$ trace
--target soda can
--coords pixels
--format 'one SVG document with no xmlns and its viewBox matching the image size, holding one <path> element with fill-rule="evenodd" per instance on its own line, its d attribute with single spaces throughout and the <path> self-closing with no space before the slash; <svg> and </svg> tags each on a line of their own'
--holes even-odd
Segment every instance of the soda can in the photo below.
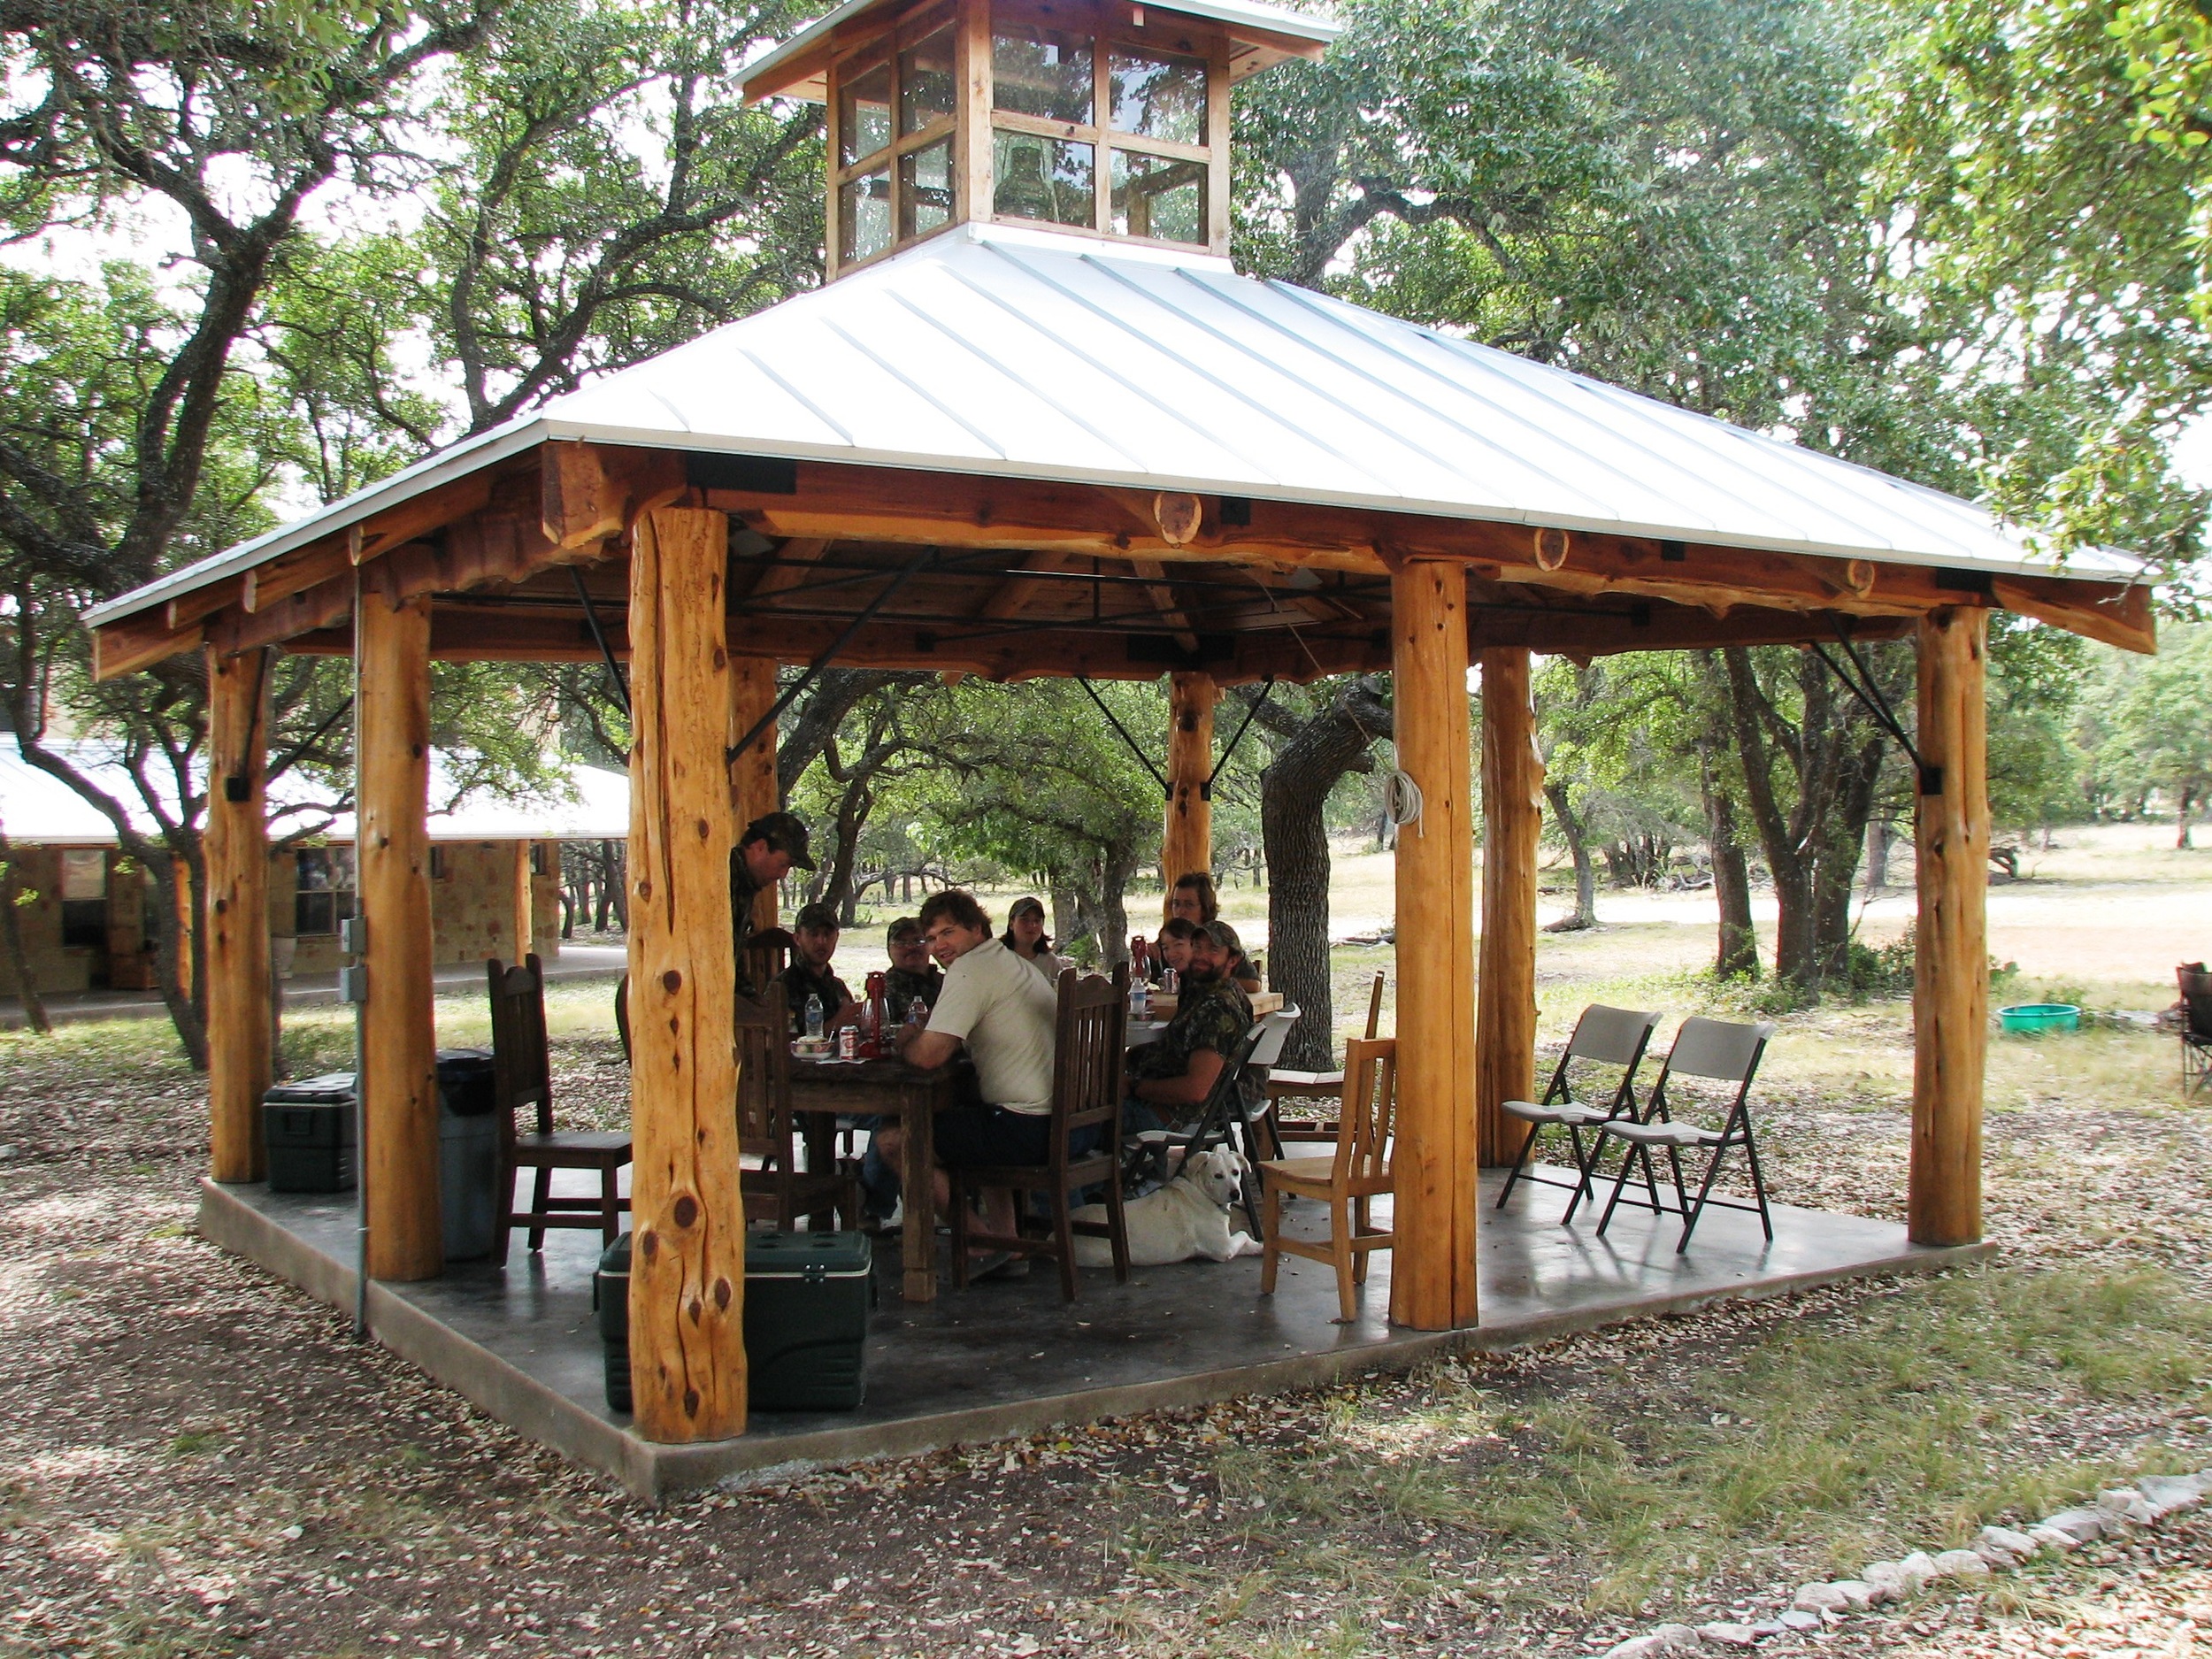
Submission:
<svg viewBox="0 0 2212 1659">
<path fill-rule="evenodd" d="M 851 1060 L 857 1058 L 858 1032 L 856 1026 L 849 1024 L 840 1028 L 838 1034 L 838 1052 L 840 1059 Z"/>
</svg>

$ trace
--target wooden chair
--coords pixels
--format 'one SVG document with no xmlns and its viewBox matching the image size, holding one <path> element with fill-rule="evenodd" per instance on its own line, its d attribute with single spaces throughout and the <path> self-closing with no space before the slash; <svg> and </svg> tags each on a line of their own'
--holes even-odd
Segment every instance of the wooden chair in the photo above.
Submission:
<svg viewBox="0 0 2212 1659">
<path fill-rule="evenodd" d="M 550 1074 L 542 997 L 541 960 L 534 954 L 512 968 L 494 958 L 487 963 L 495 1061 L 495 1098 L 500 1129 L 495 1261 L 505 1263 L 511 1230 L 527 1226 L 530 1251 L 541 1250 L 547 1228 L 597 1228 L 611 1244 L 620 1231 L 620 1213 L 630 1206 L 619 1194 L 618 1171 L 632 1161 L 632 1137 L 626 1133 L 553 1130 Z M 558 1168 L 598 1171 L 601 1188 L 596 1196 L 552 1194 L 552 1172 Z M 526 1211 L 514 1209 L 514 1180 L 521 1169 L 534 1171 L 532 1202 Z M 534 1105 L 534 1129 L 525 1133 L 518 1121 L 520 1111 Z"/>
<path fill-rule="evenodd" d="M 1273 1294 L 1280 1256 L 1286 1253 L 1333 1265 L 1337 1281 L 1340 1324 L 1356 1318 L 1356 1286 L 1364 1284 L 1371 1252 L 1394 1247 L 1394 1232 L 1375 1229 L 1370 1217 L 1371 1200 L 1393 1190 L 1388 1149 L 1394 1103 L 1396 1039 L 1349 1041 L 1339 1121 L 1343 1126 L 1333 1155 L 1271 1160 L 1258 1166 L 1263 1193 L 1262 1294 Z M 1282 1202 L 1289 1194 L 1325 1202 L 1331 1234 L 1326 1245 L 1282 1235 Z"/>
<path fill-rule="evenodd" d="M 1630 1199 L 1631 1206 L 1683 1217 L 1685 1224 L 1676 1251 L 1683 1253 L 1704 1210 L 1711 1206 L 1757 1213 L 1768 1243 L 1774 1234 L 1748 1111 L 1748 1094 L 1765 1047 L 1777 1027 L 1770 1022 L 1745 1025 L 1693 1016 L 1680 1026 L 1640 1122 L 1620 1117 L 1600 1125 L 1601 1148 L 1593 1156 L 1594 1167 L 1608 1138 L 1626 1147 L 1622 1169 L 1597 1230 L 1602 1236 L 1640 1160 L 1650 1202 Z M 1719 1129 L 1676 1120 L 1674 1114 L 1680 1092 L 1671 1087 L 1678 1075 L 1734 1086 Z M 1740 1148 L 1746 1156 L 1755 1202 L 1749 1204 L 1710 1196 L 1726 1154 Z M 1687 1195 L 1679 1155 L 1684 1149 L 1702 1149 L 1709 1159 L 1694 1202 Z M 1666 1149 L 1678 1203 L 1667 1208 L 1660 1198 L 1650 1152 L 1655 1146 Z"/>
<path fill-rule="evenodd" d="M 1540 1102 L 1510 1100 L 1502 1102 L 1502 1112 L 1529 1126 L 1520 1152 L 1494 1205 L 1502 1210 L 1518 1182 L 1554 1186 L 1574 1193 L 1561 1224 L 1569 1224 L 1584 1198 L 1594 1198 L 1589 1179 L 1603 1137 L 1597 1133 L 1604 1123 L 1617 1118 L 1640 1119 L 1634 1091 L 1635 1077 L 1660 1015 L 1657 1011 L 1631 1011 L 1593 1003 L 1583 1011 Z M 1539 1139 L 1549 1127 L 1565 1127 L 1570 1138 L 1577 1178 L 1570 1183 L 1528 1172 Z M 1577 1071 L 1591 1065 L 1621 1068 L 1618 1080 L 1602 1104 L 1576 1099 Z"/>
<path fill-rule="evenodd" d="M 1266 1085 L 1268 1129 L 1279 1156 L 1287 1142 L 1333 1142 L 1338 1138 L 1339 1124 L 1333 1118 L 1298 1118 L 1286 1123 L 1281 1117 L 1281 1103 L 1286 1100 L 1325 1098 L 1333 1102 L 1340 1097 L 1346 1073 L 1341 1070 L 1313 1071 L 1271 1068 Z M 1385 972 L 1378 969 L 1373 977 L 1364 1036 L 1370 1042 L 1377 1039 L 1386 979 Z"/>
<path fill-rule="evenodd" d="M 949 1168 L 953 1279 L 959 1288 L 967 1286 L 970 1247 L 979 1245 L 1023 1256 L 1049 1256 L 1058 1262 L 1064 1301 L 1076 1299 L 1073 1235 L 1105 1237 L 1110 1244 L 1117 1280 L 1128 1280 L 1129 1257 L 1121 1179 L 1120 1115 L 1125 1087 L 1128 968 L 1124 963 L 1110 979 L 1066 968 L 1058 979 L 1054 1081 L 1048 1159 L 1043 1164 Z M 1051 1205 L 1051 1234 L 1043 1238 L 1020 1233 L 1018 1215 L 1016 1236 L 983 1233 L 972 1228 L 969 1204 L 972 1196 L 991 1188 L 1008 1188 L 1018 1194 L 1042 1192 Z M 1103 1185 L 1107 1221 L 1073 1222 L 1071 1192 L 1093 1185 Z M 1097 1144 L 1081 1155 L 1071 1154 L 1071 1141 L 1077 1133 L 1095 1125 L 1102 1133 Z"/>
<path fill-rule="evenodd" d="M 861 1217 L 856 1172 L 842 1165 L 819 1171 L 801 1168 L 795 1145 L 795 1119 L 791 1101 L 789 1022 L 785 987 L 777 982 L 759 999 L 734 998 L 734 1040 L 738 1069 L 737 1115 L 741 1156 L 748 1162 L 740 1177 L 748 1222 L 768 1221 L 782 1231 L 795 1230 L 801 1216 L 812 1222 L 826 1215 L 856 1228 Z"/>
</svg>

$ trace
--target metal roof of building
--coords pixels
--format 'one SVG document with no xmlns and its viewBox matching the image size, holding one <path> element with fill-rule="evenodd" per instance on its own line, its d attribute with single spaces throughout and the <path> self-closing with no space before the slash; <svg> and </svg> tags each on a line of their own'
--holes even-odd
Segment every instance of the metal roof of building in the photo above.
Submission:
<svg viewBox="0 0 2212 1659">
<path fill-rule="evenodd" d="M 626 840 L 629 832 L 630 788 L 626 773 L 581 764 L 562 765 L 557 783 L 526 795 L 503 796 L 484 787 L 461 788 L 452 758 L 435 748 L 430 753 L 428 837 L 441 842 L 519 840 Z M 119 839 L 111 820 L 65 782 L 24 759 L 12 735 L 0 733 L 0 828 L 16 846 L 116 847 Z M 304 775 L 293 771 L 270 787 L 271 827 L 278 837 L 305 828 L 322 840 L 349 843 L 356 834 L 354 817 Z M 160 826 L 140 802 L 138 784 L 111 742 L 70 739 L 48 743 L 131 810 L 134 828 L 151 836 Z M 149 770 L 167 813 L 177 813 L 173 778 L 157 766 Z M 196 762 L 195 787 L 204 787 L 204 756 Z"/>
<path fill-rule="evenodd" d="M 100 624 L 242 570 L 548 438 L 1270 499 L 1933 566 L 2133 581 L 2144 567 L 2124 554 L 2079 550 L 2060 561 L 1975 504 L 1792 443 L 1286 283 L 1242 278 L 1220 259 L 992 226 L 961 225 L 927 242 L 595 382 L 273 533 L 142 588 L 90 613 Z"/>
<path fill-rule="evenodd" d="M 1174 0 L 1158 10 L 1222 24 L 1234 39 L 1241 28 L 1326 46 L 1342 33 L 1341 26 L 1327 19 L 1266 4 L 1262 0 Z M 772 50 L 743 67 L 741 78 L 749 89 L 775 81 L 784 65 L 813 51 L 840 27 L 870 11 L 886 8 L 893 0 L 848 0 Z"/>
</svg>

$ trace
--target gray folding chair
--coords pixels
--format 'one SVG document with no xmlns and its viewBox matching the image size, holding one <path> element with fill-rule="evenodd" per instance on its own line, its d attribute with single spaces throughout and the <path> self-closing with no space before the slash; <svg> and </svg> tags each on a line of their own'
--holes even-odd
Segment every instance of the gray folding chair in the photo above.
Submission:
<svg viewBox="0 0 2212 1659">
<path fill-rule="evenodd" d="M 1640 1161 L 1651 1201 L 1629 1200 L 1632 1206 L 1684 1217 L 1685 1225 L 1676 1250 L 1685 1251 L 1699 1218 L 1708 1206 L 1757 1213 L 1767 1241 L 1771 1242 L 1773 1233 L 1748 1110 L 1747 1095 L 1765 1047 L 1777 1027 L 1768 1021 L 1747 1025 L 1694 1016 L 1684 1021 L 1650 1096 L 1642 1122 L 1617 1118 L 1600 1125 L 1601 1148 L 1607 1138 L 1624 1144 L 1623 1166 L 1597 1231 L 1601 1237 L 1628 1186 L 1632 1171 Z M 1678 1092 L 1670 1087 L 1678 1075 L 1734 1086 L 1720 1129 L 1673 1120 Z M 1713 1187 L 1728 1151 L 1740 1148 L 1747 1160 L 1755 1199 L 1753 1204 L 1712 1197 Z M 1709 1159 L 1694 1202 L 1688 1198 L 1679 1156 L 1684 1149 L 1704 1149 Z M 1665 1148 L 1678 1204 L 1665 1207 L 1659 1195 L 1650 1153 L 1655 1147 Z"/>
<path fill-rule="evenodd" d="M 1661 1014 L 1655 1011 L 1634 1011 L 1593 1004 L 1583 1010 L 1540 1102 L 1508 1101 L 1502 1103 L 1505 1114 L 1532 1126 L 1494 1206 L 1502 1210 L 1519 1182 L 1552 1186 L 1573 1192 L 1561 1225 L 1570 1224 L 1584 1198 L 1595 1199 L 1590 1179 L 1602 1141 L 1600 1126 L 1617 1118 L 1640 1119 L 1634 1088 L 1636 1073 Z M 1577 1177 L 1571 1182 L 1531 1173 L 1532 1160 L 1543 1131 L 1556 1126 L 1568 1130 Z M 1577 1078 L 1594 1066 L 1623 1068 L 1609 1096 L 1577 1099 Z"/>
</svg>

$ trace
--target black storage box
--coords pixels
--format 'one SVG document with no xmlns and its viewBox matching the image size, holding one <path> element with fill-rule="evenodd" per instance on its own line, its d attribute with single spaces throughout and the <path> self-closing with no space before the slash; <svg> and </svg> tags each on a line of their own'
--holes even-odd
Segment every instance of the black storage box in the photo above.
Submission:
<svg viewBox="0 0 2212 1659">
<path fill-rule="evenodd" d="M 872 1240 L 863 1233 L 747 1233 L 744 1333 L 750 1409 L 757 1410 L 848 1410 L 858 1408 L 864 1396 L 867 1322 L 873 1302 Z M 603 1253 L 594 1278 L 595 1305 L 605 1355 L 607 1399 L 611 1409 L 626 1412 L 634 1409 L 626 1333 L 632 1235 L 626 1231 Z"/>
<path fill-rule="evenodd" d="M 273 1087 L 263 1097 L 264 1126 L 271 1190 L 280 1192 L 326 1193 L 352 1190 L 357 1183 L 354 1079 L 351 1072 L 336 1072 Z"/>
</svg>

